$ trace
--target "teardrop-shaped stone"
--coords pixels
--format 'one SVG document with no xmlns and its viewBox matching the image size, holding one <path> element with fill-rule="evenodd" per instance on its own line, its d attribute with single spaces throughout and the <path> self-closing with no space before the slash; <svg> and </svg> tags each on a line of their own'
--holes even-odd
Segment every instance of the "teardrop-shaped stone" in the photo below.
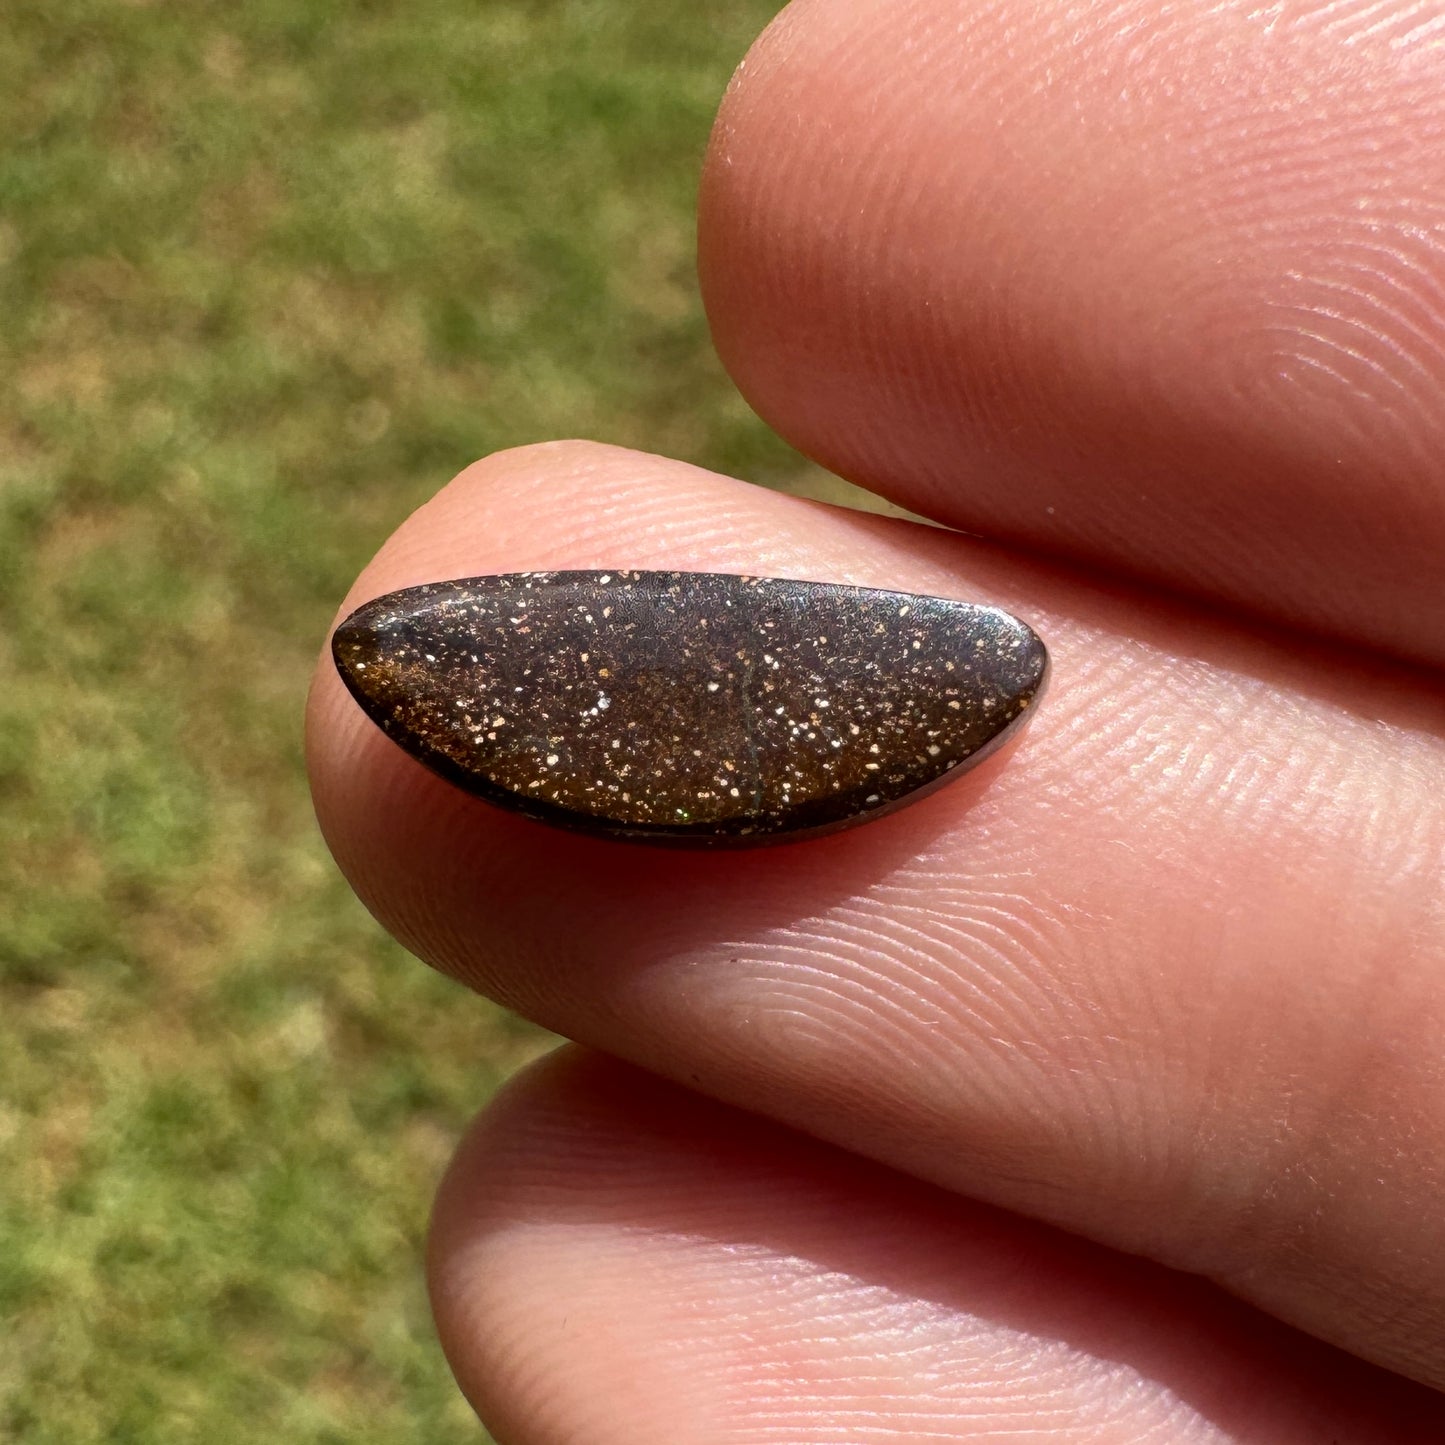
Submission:
<svg viewBox="0 0 1445 1445">
<path fill-rule="evenodd" d="M 728 575 L 622 571 L 506 574 L 418 586 L 379 597 L 354 612 L 335 631 L 332 651 L 341 676 L 367 714 L 412 756 L 467 791 L 541 821 L 627 839 L 707 845 L 750 843 L 827 831 L 888 811 L 961 771 L 1000 743 L 1039 695 L 1048 669 L 1045 647 L 1029 626 L 1001 610 L 952 600 L 823 583 Z"/>
</svg>

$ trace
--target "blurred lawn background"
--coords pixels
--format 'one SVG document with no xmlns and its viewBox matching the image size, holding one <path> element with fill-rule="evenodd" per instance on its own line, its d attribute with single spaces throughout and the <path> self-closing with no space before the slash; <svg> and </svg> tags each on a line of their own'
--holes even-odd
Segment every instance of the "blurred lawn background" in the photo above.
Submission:
<svg viewBox="0 0 1445 1445">
<path fill-rule="evenodd" d="M 706 133 L 728 75 L 774 7 L 765 0 L 4 0 L 0 7 L 0 1038 L 0 1439 L 33 1442 L 448 1442 L 480 1439 L 432 1340 L 419 1259 L 430 1193 L 459 1129 L 509 1071 L 548 1045 L 543 1035 L 427 972 L 381 935 L 333 870 L 312 823 L 300 757 L 303 691 L 333 609 L 360 566 L 404 515 L 474 457 L 514 443 L 578 434 L 659 450 L 775 485 L 796 486 L 804 466 L 749 413 L 711 355 L 693 278 L 692 203 Z"/>
</svg>

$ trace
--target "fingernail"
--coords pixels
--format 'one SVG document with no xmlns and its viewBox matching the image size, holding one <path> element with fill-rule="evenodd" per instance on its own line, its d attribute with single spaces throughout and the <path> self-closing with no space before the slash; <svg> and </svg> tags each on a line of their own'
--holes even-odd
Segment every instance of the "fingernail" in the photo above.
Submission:
<svg viewBox="0 0 1445 1445">
<path fill-rule="evenodd" d="M 1042 691 L 1048 667 L 1045 645 L 1027 625 L 1004 611 L 960 601 L 824 583 L 715 574 L 622 571 L 503 574 L 420 586 L 386 594 L 360 607 L 336 629 L 331 648 L 340 676 L 371 719 L 411 756 L 469 793 L 538 821 L 618 839 L 704 846 L 743 845 L 822 834 L 885 814 L 964 772 L 1014 732 Z"/>
</svg>

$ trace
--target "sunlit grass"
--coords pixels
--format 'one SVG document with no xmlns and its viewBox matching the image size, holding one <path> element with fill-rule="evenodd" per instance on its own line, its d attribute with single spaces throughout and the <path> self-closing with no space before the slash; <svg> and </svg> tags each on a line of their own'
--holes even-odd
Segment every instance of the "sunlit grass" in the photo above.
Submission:
<svg viewBox="0 0 1445 1445">
<path fill-rule="evenodd" d="M 0 821 L 0 1438 L 39 1442 L 443 1442 L 478 1438 L 432 1341 L 418 1263 L 430 1188 L 461 1125 L 508 1071 L 546 1043 L 536 1032 L 426 972 L 381 936 L 335 874 L 313 829 L 298 750 L 302 694 L 331 612 L 360 565 L 404 514 L 473 457 L 518 442 L 578 433 L 662 451 L 766 481 L 789 480 L 798 463 L 744 408 L 710 355 L 692 276 L 692 190 L 707 128 L 726 77 L 771 9 L 766 0 L 706 7 L 671 0 L 499 4 L 481 0 L 8 0 L 0 9 Z"/>
</svg>

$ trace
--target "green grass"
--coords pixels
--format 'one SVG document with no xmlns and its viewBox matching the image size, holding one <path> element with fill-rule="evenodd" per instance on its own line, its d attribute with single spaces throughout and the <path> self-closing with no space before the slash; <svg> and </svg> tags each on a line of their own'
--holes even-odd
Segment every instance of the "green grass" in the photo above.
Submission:
<svg viewBox="0 0 1445 1445">
<path fill-rule="evenodd" d="M 547 1044 L 536 1031 L 426 972 L 381 935 L 329 865 L 310 816 L 298 744 L 304 687 L 332 609 L 364 560 L 408 511 L 475 456 L 518 442 L 577 433 L 647 447 L 767 481 L 787 481 L 800 464 L 740 403 L 710 353 L 692 274 L 692 193 L 710 119 L 729 72 L 770 12 L 770 1 L 585 0 L 5 0 L 0 14 L 0 948 L 0 1438 L 36 1442 L 428 1442 L 478 1440 L 431 1336 L 418 1261 L 430 1191 L 460 1127 L 508 1071 Z"/>
</svg>

